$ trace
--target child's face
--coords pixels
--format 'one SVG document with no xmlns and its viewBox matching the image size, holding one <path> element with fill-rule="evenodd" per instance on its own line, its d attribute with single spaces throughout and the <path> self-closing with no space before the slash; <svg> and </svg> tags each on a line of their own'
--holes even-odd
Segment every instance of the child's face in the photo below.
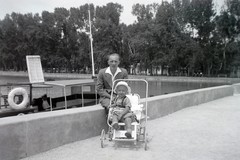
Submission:
<svg viewBox="0 0 240 160">
<path fill-rule="evenodd" d="M 125 86 L 118 86 L 117 89 L 117 93 L 120 97 L 124 97 L 127 93 L 127 87 Z"/>
</svg>

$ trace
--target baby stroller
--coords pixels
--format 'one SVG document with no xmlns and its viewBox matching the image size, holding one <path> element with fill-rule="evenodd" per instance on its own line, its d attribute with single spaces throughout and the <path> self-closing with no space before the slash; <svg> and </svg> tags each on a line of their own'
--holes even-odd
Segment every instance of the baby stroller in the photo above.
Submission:
<svg viewBox="0 0 240 160">
<path fill-rule="evenodd" d="M 147 150 L 147 134 L 146 130 L 147 120 L 147 108 L 148 88 L 148 83 L 146 80 L 140 79 L 119 79 L 114 81 L 112 87 L 113 85 L 112 90 L 117 82 L 122 81 L 141 81 L 145 83 L 146 92 L 145 105 L 139 103 L 140 99 L 139 95 L 135 93 L 131 93 L 127 95 L 126 96 L 130 99 L 131 105 L 131 110 L 134 116 L 135 116 L 135 122 L 134 120 L 131 124 L 132 130 L 131 138 L 127 138 L 125 135 L 126 131 L 124 125 L 125 127 L 125 123 L 119 122 L 118 125 L 120 126 L 120 130 L 116 130 L 112 127 L 111 122 L 111 117 L 114 111 L 114 108 L 110 108 L 107 120 L 107 123 L 109 127 L 107 134 L 106 136 L 104 128 L 103 130 L 102 130 L 100 139 L 101 141 L 101 147 L 104 148 L 104 144 L 105 140 L 107 140 L 115 142 L 115 143 L 121 141 L 133 141 L 135 145 L 138 141 L 144 142 L 144 149 Z M 111 102 L 113 98 L 113 92 L 111 95 Z"/>
</svg>

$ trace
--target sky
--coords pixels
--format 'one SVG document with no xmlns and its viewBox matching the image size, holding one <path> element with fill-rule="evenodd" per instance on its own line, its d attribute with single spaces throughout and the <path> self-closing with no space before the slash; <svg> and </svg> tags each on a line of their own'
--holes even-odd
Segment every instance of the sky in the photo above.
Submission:
<svg viewBox="0 0 240 160">
<path fill-rule="evenodd" d="M 110 2 L 117 3 L 121 4 L 124 8 L 120 18 L 121 22 L 122 22 L 128 25 L 133 23 L 136 19 L 131 13 L 132 9 L 132 4 L 138 4 L 136 3 L 148 5 L 147 4 L 157 3 L 161 4 L 162 0 L 0 0 L 0 19 L 3 20 L 6 14 L 10 14 L 13 12 L 24 14 L 29 13 L 34 13 L 32 14 L 38 13 L 41 15 L 42 11 L 46 10 L 44 11 L 54 12 L 54 8 L 59 7 L 63 7 L 69 10 L 71 6 L 76 8 L 87 3 L 92 3 L 96 6 L 101 6 L 105 5 Z M 224 0 L 214 0 L 215 3 L 218 9 L 223 5 Z M 171 0 L 164 0 L 167 1 L 171 2 Z"/>
</svg>

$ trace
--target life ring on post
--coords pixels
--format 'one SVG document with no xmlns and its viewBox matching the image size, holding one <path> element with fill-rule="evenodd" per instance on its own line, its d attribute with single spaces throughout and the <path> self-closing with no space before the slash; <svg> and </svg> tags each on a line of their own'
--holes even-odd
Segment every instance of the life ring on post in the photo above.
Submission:
<svg viewBox="0 0 240 160">
<path fill-rule="evenodd" d="M 8 102 L 10 107 L 17 110 L 18 109 L 22 109 L 26 107 L 29 101 L 28 96 L 28 95 L 27 91 L 23 88 L 19 87 L 20 88 L 15 88 L 10 91 L 8 95 Z M 23 96 L 23 100 L 18 104 L 13 100 L 15 100 L 15 96 L 18 96 L 21 95 Z"/>
</svg>

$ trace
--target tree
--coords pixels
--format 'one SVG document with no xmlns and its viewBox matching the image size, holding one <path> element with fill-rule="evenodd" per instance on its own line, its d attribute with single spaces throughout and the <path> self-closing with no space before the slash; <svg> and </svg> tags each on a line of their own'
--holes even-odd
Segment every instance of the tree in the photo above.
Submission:
<svg viewBox="0 0 240 160">
<path fill-rule="evenodd" d="M 164 2 L 160 5 L 156 3 L 146 5 L 134 4 L 132 10 L 132 14 L 137 17 L 137 21 L 133 24 L 128 26 L 119 22 L 123 7 L 116 3 L 109 3 L 104 6 L 96 6 L 87 4 L 68 10 L 64 8 L 55 8 L 54 12 L 43 11 L 41 15 L 28 13 L 29 14 L 12 13 L 11 15 L 7 14 L 4 19 L 0 22 L 0 66 L 5 69 L 26 70 L 25 56 L 29 54 L 37 54 L 41 56 L 43 68 L 59 68 L 57 69 L 65 68 L 70 71 L 90 68 L 91 65 L 89 25 L 91 23 L 93 39 L 94 57 L 95 65 L 97 69 L 107 66 L 106 59 L 108 54 L 112 53 L 116 53 L 120 54 L 122 58 L 121 65 L 128 69 L 131 66 L 135 67 L 140 64 L 141 68 L 146 71 L 149 70 L 150 74 L 154 74 L 154 67 L 159 66 L 167 66 L 174 70 L 188 69 L 188 74 L 192 70 L 201 70 L 209 75 L 216 74 L 219 72 L 228 72 L 233 69 L 236 73 L 236 69 L 239 65 L 239 18 L 239 0 L 227 0 L 223 11 L 215 18 L 214 6 L 212 0 L 172 0 L 172 3 Z M 91 17 L 90 22 L 88 11 L 90 11 Z"/>
<path fill-rule="evenodd" d="M 95 56 L 97 57 L 96 62 L 98 68 L 101 68 L 107 66 L 106 61 L 102 62 L 103 58 L 106 59 L 108 54 L 113 53 L 117 53 L 121 55 L 122 34 L 121 29 L 119 24 L 120 16 L 120 15 L 122 11 L 122 6 L 119 4 L 115 3 L 109 3 L 105 6 L 100 7 L 98 6 L 96 7 L 96 11 L 94 25 L 93 37 L 94 41 L 94 47 L 95 45 L 94 52 Z"/>
<path fill-rule="evenodd" d="M 39 24 L 41 28 L 42 37 L 38 39 L 38 43 L 39 43 L 42 49 L 40 51 L 41 58 L 43 67 L 46 68 L 50 68 L 52 72 L 53 70 L 51 69 L 55 68 L 57 63 L 62 64 L 60 59 L 63 58 L 59 56 L 58 51 L 58 46 L 60 45 L 60 41 L 59 40 L 61 37 L 61 32 L 59 32 L 59 30 L 56 26 L 56 20 L 54 14 L 47 11 L 44 11 L 43 10 L 41 20 L 42 18 L 42 23 Z"/>
<path fill-rule="evenodd" d="M 202 53 L 203 57 L 201 67 L 205 72 L 206 73 L 210 76 L 210 70 L 212 62 L 212 58 L 211 56 L 213 52 L 214 46 L 211 46 L 211 42 L 210 44 L 212 33 L 215 28 L 215 23 L 214 25 L 213 18 L 215 17 L 216 13 L 213 9 L 214 5 L 212 0 L 192 0 L 186 11 L 186 22 L 187 22 L 191 25 L 192 31 L 197 33 L 193 34 L 195 38 L 199 43 L 202 49 Z"/>
<path fill-rule="evenodd" d="M 183 39 L 181 38 L 182 34 L 181 30 L 176 19 L 175 13 L 175 9 L 172 5 L 167 2 L 163 2 L 158 9 L 158 11 L 156 15 L 156 23 L 154 26 L 153 33 L 156 41 L 158 45 L 157 54 L 157 62 L 159 62 L 163 68 L 164 65 L 169 66 L 171 66 L 172 69 L 176 70 L 180 69 L 179 59 L 181 54 L 181 49 L 177 49 L 177 45 L 179 45 L 179 43 L 182 43 Z"/>
<path fill-rule="evenodd" d="M 130 40 L 128 42 L 129 50 L 131 54 L 131 58 L 132 58 L 136 59 L 133 62 L 133 66 L 135 66 L 139 63 L 144 65 L 145 73 L 147 73 L 147 69 L 149 69 L 151 75 L 153 74 L 152 71 L 153 66 L 156 65 L 155 60 L 156 49 L 156 45 L 152 35 L 152 28 L 154 24 L 153 20 L 156 14 L 157 8 L 158 8 L 158 4 L 154 3 L 155 4 L 143 5 L 137 4 L 132 6 L 132 14 L 136 16 L 139 22 L 129 27 L 130 31 L 128 34 Z"/>
<path fill-rule="evenodd" d="M 81 6 L 78 8 L 70 8 L 70 15 L 69 22 L 71 27 L 72 25 L 72 30 L 71 35 L 73 42 L 71 46 L 73 51 L 75 51 L 73 55 L 72 56 L 71 63 L 74 70 L 80 72 L 80 69 L 84 69 L 90 66 L 90 48 L 89 37 L 85 32 L 87 24 L 88 14 L 88 7 L 92 8 L 92 11 L 94 6 L 91 4 L 89 7 L 88 4 L 83 5 L 85 6 Z"/>
<path fill-rule="evenodd" d="M 7 14 L 4 19 L 3 19 L 1 28 L 2 30 L 2 35 L 1 56 L 2 62 L 6 70 L 7 69 L 14 68 L 17 70 L 16 60 L 16 56 L 17 52 L 16 49 L 18 45 L 18 38 L 21 38 L 17 36 L 20 36 L 18 32 L 17 25 L 14 21 L 11 16 Z M 15 14 L 14 12 L 13 14 Z"/>
<path fill-rule="evenodd" d="M 239 28 L 240 22 L 240 10 L 239 12 L 240 6 L 240 1 L 238 0 L 230 0 L 226 1 L 226 9 L 223 8 L 220 15 L 215 18 L 216 24 L 216 29 L 220 37 L 220 40 L 222 41 L 218 42 L 222 45 L 222 61 L 223 65 L 222 69 L 225 74 L 227 67 L 229 71 L 230 70 L 229 66 L 226 65 L 229 64 L 230 66 L 233 57 L 235 57 L 234 54 L 238 55 L 237 52 L 233 52 L 231 48 L 233 47 L 231 46 L 236 46 L 237 49 L 237 46 L 233 43 L 235 43 L 240 40 L 239 39 L 238 37 L 240 32 Z M 229 63 L 226 62 L 229 61 Z"/>
</svg>

